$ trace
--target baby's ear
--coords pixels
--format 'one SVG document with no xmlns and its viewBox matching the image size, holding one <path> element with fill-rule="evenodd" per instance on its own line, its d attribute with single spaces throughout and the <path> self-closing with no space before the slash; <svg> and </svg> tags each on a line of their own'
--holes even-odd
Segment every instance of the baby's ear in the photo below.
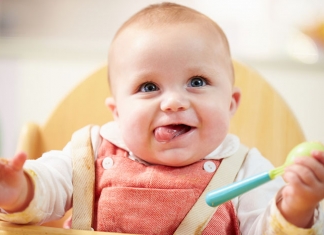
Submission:
<svg viewBox="0 0 324 235">
<path fill-rule="evenodd" d="M 233 87 L 232 98 L 232 99 L 230 107 L 230 112 L 233 117 L 236 112 L 240 103 L 241 93 L 240 89 L 236 87 Z"/>
<path fill-rule="evenodd" d="M 114 119 L 114 120 L 118 120 L 118 113 L 116 105 L 116 103 L 113 97 L 109 97 L 107 98 L 106 98 L 105 102 L 106 106 L 110 109 L 113 115 Z"/>
</svg>

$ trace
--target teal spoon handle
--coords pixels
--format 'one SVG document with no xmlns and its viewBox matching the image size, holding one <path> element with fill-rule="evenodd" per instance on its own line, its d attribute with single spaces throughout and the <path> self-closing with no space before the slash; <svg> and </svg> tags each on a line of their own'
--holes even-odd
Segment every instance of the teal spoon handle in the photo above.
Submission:
<svg viewBox="0 0 324 235">
<path fill-rule="evenodd" d="M 207 194 L 206 197 L 206 202 L 209 206 L 214 207 L 215 207 L 242 194 L 263 184 L 273 179 L 269 176 L 269 172 L 266 172 L 231 184 L 212 191 Z"/>
</svg>

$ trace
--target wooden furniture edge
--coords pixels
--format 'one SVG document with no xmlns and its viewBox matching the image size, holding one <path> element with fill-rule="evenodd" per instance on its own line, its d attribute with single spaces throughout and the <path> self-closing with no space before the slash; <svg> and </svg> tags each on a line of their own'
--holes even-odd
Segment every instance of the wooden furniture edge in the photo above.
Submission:
<svg viewBox="0 0 324 235">
<path fill-rule="evenodd" d="M 2 221 L 0 221 L 0 235 L 45 235 L 43 234 L 50 235 L 120 235 L 121 233 L 104 232 L 92 231 L 79 230 L 69 229 L 57 228 L 41 226 L 29 225 L 19 225 L 6 222 Z M 132 234 L 127 234 L 130 235 Z"/>
</svg>

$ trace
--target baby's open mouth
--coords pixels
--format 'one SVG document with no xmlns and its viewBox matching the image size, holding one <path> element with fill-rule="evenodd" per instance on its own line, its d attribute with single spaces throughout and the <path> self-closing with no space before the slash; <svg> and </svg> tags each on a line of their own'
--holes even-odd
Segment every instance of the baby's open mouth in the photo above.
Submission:
<svg viewBox="0 0 324 235">
<path fill-rule="evenodd" d="M 154 131 L 154 135 L 157 141 L 162 142 L 167 142 L 185 133 L 186 133 L 192 129 L 192 127 L 187 125 L 181 124 L 174 124 L 172 125 L 162 126 L 155 129 Z"/>
</svg>

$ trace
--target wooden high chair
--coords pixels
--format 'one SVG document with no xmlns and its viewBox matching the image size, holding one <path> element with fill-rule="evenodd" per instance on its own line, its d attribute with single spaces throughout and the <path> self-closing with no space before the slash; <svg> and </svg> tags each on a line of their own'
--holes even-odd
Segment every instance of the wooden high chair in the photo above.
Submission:
<svg viewBox="0 0 324 235">
<path fill-rule="evenodd" d="M 285 102 L 275 90 L 256 72 L 250 68 L 240 63 L 234 61 L 235 77 L 235 85 L 241 89 L 242 93 L 240 107 L 231 122 L 230 131 L 240 137 L 242 143 L 250 147 L 257 147 L 265 157 L 267 157 L 276 166 L 280 165 L 284 162 L 288 152 L 296 145 L 305 140 L 302 130 L 290 109 Z M 103 67 L 87 78 L 66 96 L 57 107 L 44 125 L 40 125 L 33 123 L 26 124 L 22 129 L 17 150 L 26 152 L 30 159 L 35 159 L 41 156 L 43 152 L 54 149 L 62 149 L 71 138 L 72 133 L 78 129 L 88 124 L 96 124 L 101 125 L 112 119 L 112 115 L 104 105 L 105 98 L 110 95 L 107 82 L 107 67 Z M 66 217 L 58 221 L 46 224 L 48 226 L 61 227 Z M 52 230 L 48 229 L 48 234 L 58 234 Z M 0 226 L 0 231 L 4 228 Z"/>
</svg>

